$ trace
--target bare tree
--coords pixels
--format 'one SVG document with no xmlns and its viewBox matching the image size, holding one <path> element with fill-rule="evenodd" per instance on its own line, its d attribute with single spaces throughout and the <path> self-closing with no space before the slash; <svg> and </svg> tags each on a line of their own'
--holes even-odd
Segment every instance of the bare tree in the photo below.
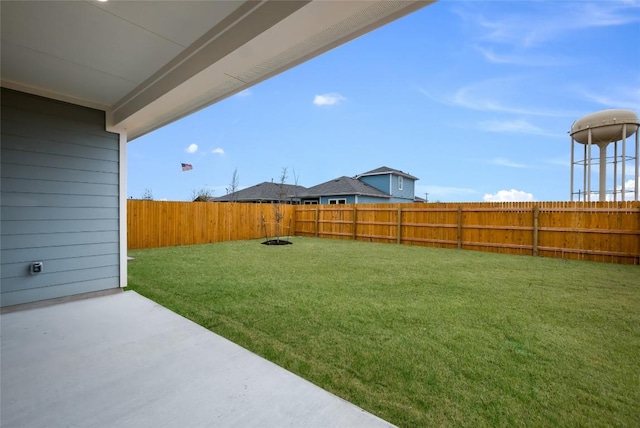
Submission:
<svg viewBox="0 0 640 428">
<path fill-rule="evenodd" d="M 227 189 L 228 194 L 231 194 L 234 202 L 238 199 L 237 198 L 236 192 L 238 191 L 239 183 L 239 177 L 238 172 L 236 167 L 233 172 L 231 182 L 228 188 Z"/>
<path fill-rule="evenodd" d="M 152 190 L 149 188 L 145 188 L 145 189 L 142 195 L 141 199 L 146 200 L 154 200 Z"/>
<path fill-rule="evenodd" d="M 298 189 L 299 175 L 296 173 L 295 168 L 293 169 L 294 185 L 292 199 L 291 203 L 298 203 L 300 202 L 298 196 Z"/>
<path fill-rule="evenodd" d="M 214 192 L 210 189 L 206 187 L 202 187 L 201 189 L 192 191 L 191 200 L 195 202 L 208 202 L 213 196 Z"/>
<path fill-rule="evenodd" d="M 286 200 L 287 192 L 285 186 L 286 181 L 288 177 L 287 171 L 287 167 L 282 167 L 280 179 L 278 185 L 278 200 L 273 204 L 274 210 L 274 216 L 276 232 L 276 239 L 280 241 L 282 221 L 284 217 L 283 209 L 281 204 Z"/>
</svg>

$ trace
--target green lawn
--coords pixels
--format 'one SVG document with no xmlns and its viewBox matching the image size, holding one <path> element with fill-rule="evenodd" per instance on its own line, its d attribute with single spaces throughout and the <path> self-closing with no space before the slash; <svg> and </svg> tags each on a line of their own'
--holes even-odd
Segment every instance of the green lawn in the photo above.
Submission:
<svg viewBox="0 0 640 428">
<path fill-rule="evenodd" d="M 467 251 L 296 237 L 292 246 L 265 246 L 256 241 L 239 241 L 208 245 L 130 251 L 129 276 L 130 288 L 396 425 L 412 427 L 440 425 L 485 426 L 640 426 L 640 266 L 558 260 Z"/>
</svg>

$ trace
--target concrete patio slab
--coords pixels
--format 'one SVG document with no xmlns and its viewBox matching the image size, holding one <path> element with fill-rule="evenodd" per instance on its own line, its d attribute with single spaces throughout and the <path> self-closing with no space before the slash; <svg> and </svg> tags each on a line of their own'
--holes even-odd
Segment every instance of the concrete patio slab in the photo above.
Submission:
<svg viewBox="0 0 640 428">
<path fill-rule="evenodd" d="M 0 426 L 6 427 L 293 427 L 390 427 L 388 423 L 149 300 L 132 291 L 2 314 L 1 319 L 1 401 Z"/>
</svg>

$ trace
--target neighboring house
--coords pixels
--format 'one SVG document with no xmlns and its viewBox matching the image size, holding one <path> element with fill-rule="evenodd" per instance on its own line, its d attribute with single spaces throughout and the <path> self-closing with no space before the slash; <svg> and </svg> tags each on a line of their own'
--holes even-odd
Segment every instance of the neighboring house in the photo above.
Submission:
<svg viewBox="0 0 640 428">
<path fill-rule="evenodd" d="M 376 203 L 403 203 L 424 202 L 424 200 L 415 196 L 415 182 L 418 178 L 398 170 L 386 167 L 381 167 L 374 170 L 352 177 L 343 176 L 317 185 L 309 188 L 291 185 L 266 182 L 220 197 L 208 199 L 213 202 L 238 202 L 265 203 L 281 202 L 293 204 L 353 204 Z"/>
<path fill-rule="evenodd" d="M 307 191 L 301 198 L 301 204 L 350 204 L 373 203 L 386 203 L 390 202 L 390 195 L 366 183 L 350 177 L 343 176 L 336 179 L 325 182 L 307 189 Z"/>
<path fill-rule="evenodd" d="M 379 168 L 357 175 L 355 178 L 391 196 L 389 202 L 396 203 L 415 202 L 415 182 L 419 179 L 402 171 L 382 166 Z"/>
<path fill-rule="evenodd" d="M 351 204 L 374 203 L 405 203 L 422 202 L 421 198 L 415 198 L 415 182 L 418 178 L 398 170 L 386 167 L 382 167 L 360 174 L 353 178 L 344 176 L 309 188 L 301 198 L 301 204 Z"/>
<path fill-rule="evenodd" d="M 300 196 L 308 190 L 302 186 L 293 185 L 269 182 L 265 182 L 219 197 L 209 198 L 209 201 L 216 202 L 233 202 L 256 203 L 274 203 L 278 202 L 290 204 L 300 204 Z"/>
</svg>

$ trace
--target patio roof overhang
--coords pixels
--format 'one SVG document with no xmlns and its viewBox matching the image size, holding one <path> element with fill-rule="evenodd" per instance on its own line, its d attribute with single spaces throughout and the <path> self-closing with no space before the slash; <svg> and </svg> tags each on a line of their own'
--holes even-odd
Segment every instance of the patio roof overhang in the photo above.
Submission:
<svg viewBox="0 0 640 428">
<path fill-rule="evenodd" d="M 1 1 L 1 86 L 106 111 L 107 128 L 124 133 L 131 140 L 250 87 L 266 79 L 433 2 L 429 0 L 364 0 L 342 1 L 312 0 L 282 1 L 98 1 Z"/>
</svg>

